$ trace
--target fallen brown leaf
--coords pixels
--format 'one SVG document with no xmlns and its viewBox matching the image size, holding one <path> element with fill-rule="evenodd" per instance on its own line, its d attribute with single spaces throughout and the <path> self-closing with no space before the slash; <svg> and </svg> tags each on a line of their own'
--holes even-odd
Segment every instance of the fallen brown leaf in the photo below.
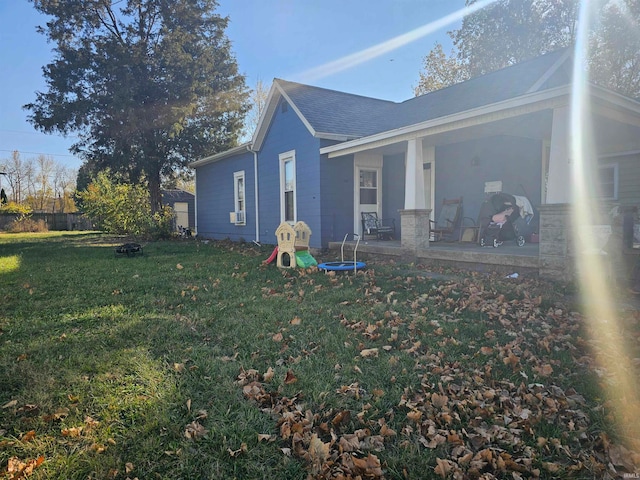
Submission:
<svg viewBox="0 0 640 480">
<path fill-rule="evenodd" d="M 275 374 L 275 371 L 270 367 L 268 367 L 267 371 L 264 373 L 263 378 L 265 382 L 270 382 L 273 378 Z"/>
<path fill-rule="evenodd" d="M 246 453 L 248 450 L 247 444 L 243 442 L 238 450 L 233 450 L 230 448 L 226 449 L 231 457 L 236 457 L 243 453 Z"/>
<path fill-rule="evenodd" d="M 293 372 L 292 370 L 288 370 L 285 377 L 284 382 L 286 384 L 292 384 L 296 382 L 297 382 L 297 378 Z"/>
<path fill-rule="evenodd" d="M 11 480 L 16 480 L 23 477 L 27 477 L 31 475 L 35 469 L 41 465 L 44 461 L 44 456 L 41 456 L 36 459 L 31 459 L 23 462 L 16 457 L 9 458 L 7 465 L 6 473 L 11 475 L 8 478 Z"/>
<path fill-rule="evenodd" d="M 11 400 L 2 406 L 2 409 L 6 409 L 11 408 L 17 405 L 17 400 Z"/>
<path fill-rule="evenodd" d="M 312 461 L 323 464 L 329 456 L 329 450 L 330 444 L 322 442 L 314 432 L 311 438 L 309 446 L 309 453 L 311 457 Z"/>
<path fill-rule="evenodd" d="M 187 425 L 185 429 L 184 435 L 187 439 L 192 440 L 198 440 L 206 435 L 208 432 L 203 426 L 196 421 L 195 421 Z"/>
<path fill-rule="evenodd" d="M 364 349 L 360 351 L 360 355 L 364 358 L 373 357 L 377 357 L 379 352 L 378 348 L 371 348 L 369 349 Z"/>
<path fill-rule="evenodd" d="M 440 476 L 446 478 L 452 470 L 454 465 L 452 461 L 444 459 L 436 458 L 437 465 L 434 470 L 435 474 Z"/>
<path fill-rule="evenodd" d="M 66 437 L 78 437 L 80 436 L 83 429 L 83 427 L 72 427 L 70 428 L 62 429 L 61 434 Z"/>
<path fill-rule="evenodd" d="M 29 431 L 22 436 L 20 440 L 22 442 L 29 442 L 35 439 L 36 435 L 36 434 L 35 430 L 30 430 L 32 431 Z"/>
</svg>

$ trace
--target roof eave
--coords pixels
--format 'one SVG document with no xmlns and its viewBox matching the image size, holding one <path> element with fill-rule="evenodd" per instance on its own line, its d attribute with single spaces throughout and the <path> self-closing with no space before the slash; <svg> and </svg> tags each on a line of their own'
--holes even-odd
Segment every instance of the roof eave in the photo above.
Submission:
<svg viewBox="0 0 640 480">
<path fill-rule="evenodd" d="M 246 151 L 252 151 L 252 142 L 248 142 L 241 145 L 219 153 L 191 162 L 188 166 L 191 168 L 196 168 L 225 159 Z"/>
<path fill-rule="evenodd" d="M 614 91 L 590 83 L 589 87 L 593 95 L 618 107 L 623 108 L 633 113 L 640 115 L 640 101 L 623 95 Z"/>
</svg>

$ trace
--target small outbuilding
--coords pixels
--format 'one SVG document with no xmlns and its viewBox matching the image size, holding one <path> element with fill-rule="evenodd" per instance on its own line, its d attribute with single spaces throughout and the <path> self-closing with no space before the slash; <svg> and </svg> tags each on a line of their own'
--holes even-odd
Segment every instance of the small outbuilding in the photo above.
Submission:
<svg viewBox="0 0 640 480">
<path fill-rule="evenodd" d="M 180 189 L 167 189 L 162 191 L 162 204 L 171 207 L 175 214 L 175 228 L 177 232 L 181 227 L 195 232 L 195 195 L 187 191 Z"/>
</svg>

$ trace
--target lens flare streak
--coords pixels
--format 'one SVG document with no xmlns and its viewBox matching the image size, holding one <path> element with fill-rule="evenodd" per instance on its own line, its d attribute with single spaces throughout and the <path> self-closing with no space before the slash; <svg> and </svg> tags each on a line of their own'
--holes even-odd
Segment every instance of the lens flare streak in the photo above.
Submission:
<svg viewBox="0 0 640 480">
<path fill-rule="evenodd" d="M 573 245 L 581 290 L 586 308 L 586 320 L 594 336 L 592 340 L 602 346 L 595 353 L 598 363 L 607 373 L 608 397 L 614 409 L 620 432 L 628 437 L 637 436 L 638 432 L 632 432 L 633 424 L 640 416 L 640 392 L 631 360 L 632 356 L 625 342 L 621 321 L 616 309 L 610 282 L 607 277 L 608 267 L 605 255 L 593 254 L 599 250 L 593 235 L 579 235 L 579 226 L 611 223 L 609 219 L 603 218 L 602 207 L 593 193 L 596 189 L 593 177 L 597 162 L 597 148 L 590 140 L 594 138 L 591 120 L 592 111 L 588 104 L 589 83 L 583 67 L 588 57 L 588 33 L 595 20 L 596 5 L 589 1 L 583 1 L 580 7 L 577 37 L 575 46 L 573 74 L 574 79 L 571 100 L 571 173 L 573 182 L 572 211 L 573 238 L 580 240 Z"/>
<path fill-rule="evenodd" d="M 473 4 L 413 30 L 373 46 L 338 59 L 313 68 L 293 77 L 299 81 L 305 83 L 316 81 L 354 67 L 361 64 L 402 47 L 419 39 L 435 32 L 442 28 L 459 21 L 467 15 L 471 14 L 493 3 L 498 0 L 482 0 Z"/>
</svg>

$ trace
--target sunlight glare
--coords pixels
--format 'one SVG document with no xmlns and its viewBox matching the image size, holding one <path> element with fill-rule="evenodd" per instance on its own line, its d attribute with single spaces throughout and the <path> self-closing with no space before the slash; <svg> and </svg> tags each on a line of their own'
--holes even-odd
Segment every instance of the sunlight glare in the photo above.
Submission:
<svg viewBox="0 0 640 480">
<path fill-rule="evenodd" d="M 0 257 L 0 274 L 4 274 L 16 271 L 20 268 L 21 260 L 19 255 L 8 256 Z"/>
</svg>

